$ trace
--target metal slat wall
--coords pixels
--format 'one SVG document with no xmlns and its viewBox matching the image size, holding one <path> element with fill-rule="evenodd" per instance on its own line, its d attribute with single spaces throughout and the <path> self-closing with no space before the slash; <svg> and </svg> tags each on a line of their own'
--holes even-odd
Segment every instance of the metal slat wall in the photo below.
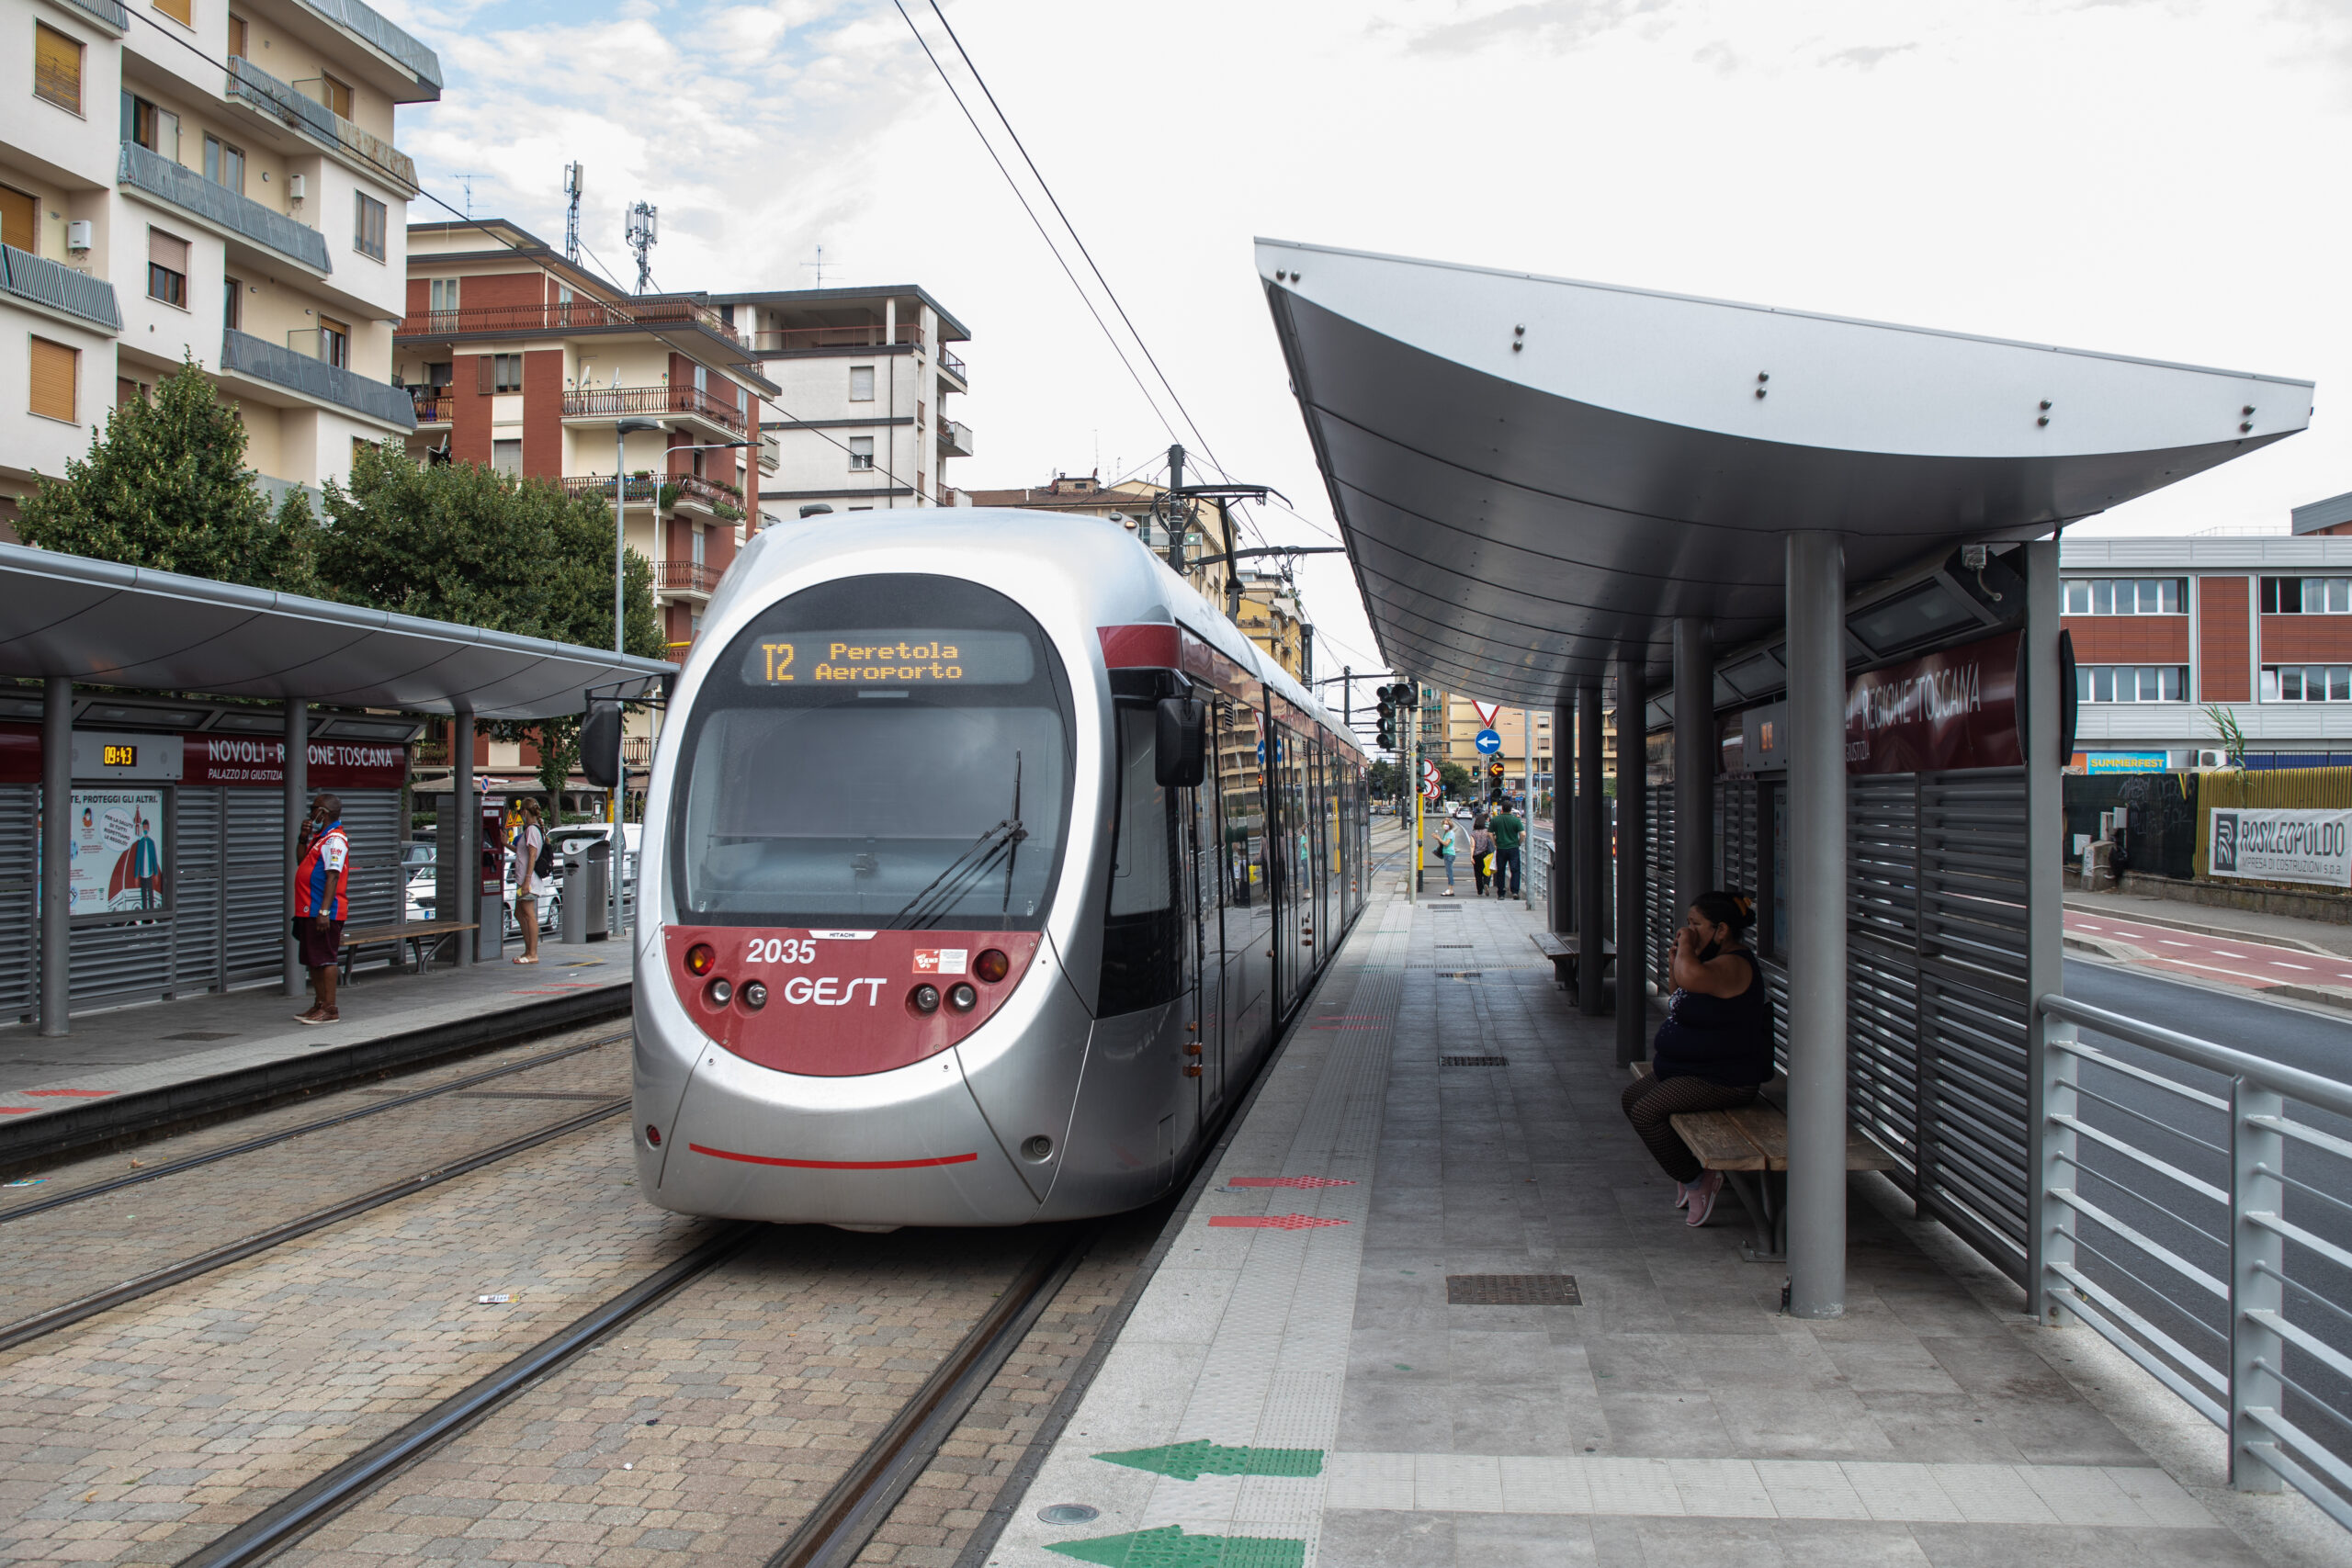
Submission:
<svg viewBox="0 0 2352 1568">
<path fill-rule="evenodd" d="M 238 788 L 220 791 L 226 802 L 227 983 L 277 976 L 281 971 L 288 930 L 285 920 L 286 881 L 282 871 L 284 806 L 282 791 L 273 788 Z"/>
<path fill-rule="evenodd" d="M 1646 956 L 1650 976 L 1660 997 L 1670 993 L 1669 963 L 1675 931 L 1682 922 L 1682 912 L 1675 907 L 1674 871 L 1675 838 L 1675 804 L 1673 784 L 1669 783 L 1647 786 L 1648 865 L 1647 908 L 1648 924 Z"/>
<path fill-rule="evenodd" d="M 0 785 L 0 931 L 20 933 L 19 940 L 0 942 L 0 1019 L 29 1019 L 37 1007 L 38 919 L 37 916 L 38 839 L 36 828 L 39 795 L 37 784 Z"/>
<path fill-rule="evenodd" d="M 1918 775 L 1917 976 L 1918 1058 L 1916 1197 L 1923 1213 L 1942 1220 L 2014 1278 L 2023 1273 L 2030 1201 L 2027 1120 L 2027 788 L 2022 768 Z"/>
<path fill-rule="evenodd" d="M 350 842 L 353 871 L 348 886 L 348 925 L 388 924 L 399 919 L 405 906 L 404 877 L 400 865 L 401 795 L 397 790 L 354 790 L 340 795 L 344 805 L 342 821 Z"/>
<path fill-rule="evenodd" d="M 1907 1190 L 1914 1189 L 1919 1031 L 1917 995 L 1917 783 L 1913 774 L 1849 777 L 1848 801 L 1848 1078 L 1849 1120 L 1905 1163 L 1891 1176 Z"/>
<path fill-rule="evenodd" d="M 196 787 L 175 791 L 175 884 L 172 981 L 175 992 L 185 994 L 216 987 L 220 982 L 223 880 L 225 788 Z"/>
</svg>

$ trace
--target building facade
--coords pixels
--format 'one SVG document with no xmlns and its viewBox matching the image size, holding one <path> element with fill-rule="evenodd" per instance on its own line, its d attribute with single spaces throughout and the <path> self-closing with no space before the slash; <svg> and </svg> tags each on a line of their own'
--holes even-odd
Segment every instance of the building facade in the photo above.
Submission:
<svg viewBox="0 0 2352 1568">
<path fill-rule="evenodd" d="M 2352 538 L 2332 534 L 2341 520 L 2296 535 L 2143 538 L 2066 538 L 2061 547 L 2064 619 L 2075 657 L 2078 708 L 2075 764 L 2089 773 L 2222 766 L 2233 746 L 2228 725 L 2242 736 L 2246 767 L 2352 765 Z"/>
<path fill-rule="evenodd" d="M 1012 508 L 1098 517 L 1127 530 L 1165 560 L 1170 541 L 1159 502 L 1166 488 L 1138 479 L 1105 486 L 1096 476 L 1057 475 L 1046 486 L 1024 489 L 977 490 L 958 494 L 974 506 Z M 1196 501 L 1184 546 L 1184 577 L 1197 592 L 1232 613 L 1228 593 L 1234 583 L 1234 563 L 1228 558 L 1235 541 L 1235 524 L 1227 504 L 1220 501 Z"/>
<path fill-rule="evenodd" d="M 967 329 L 918 286 L 750 292 L 711 296 L 711 304 L 752 350 L 759 370 L 772 385 L 763 423 L 777 436 L 778 466 L 762 483 L 760 500 L 776 516 L 955 504 L 945 464 L 974 452 L 970 427 L 949 417 L 946 399 L 968 391 L 966 366 L 948 344 L 969 340 Z"/>
<path fill-rule="evenodd" d="M 1477 797 L 1485 799 L 1494 780 L 1489 769 L 1494 761 L 1503 764 L 1502 785 L 1516 797 L 1528 793 L 1528 726 L 1531 716 L 1534 727 L 1534 792 L 1540 800 L 1552 789 L 1553 760 L 1550 713 L 1507 706 L 1498 708 L 1493 726 L 1502 745 L 1491 757 L 1477 750 L 1476 737 L 1485 725 L 1472 698 L 1424 685 L 1421 690 L 1420 724 L 1424 756 L 1442 764 L 1451 762 L 1466 770 L 1474 778 Z M 1609 733 L 1613 739 L 1613 719 Z"/>
<path fill-rule="evenodd" d="M 628 295 L 514 224 L 483 220 L 419 224 L 409 229 L 406 311 L 397 327 L 395 372 L 415 411 L 411 449 L 552 481 L 610 504 L 619 473 L 627 545 L 648 558 L 671 656 L 682 660 L 697 633 L 703 609 L 746 534 L 754 474 L 774 472 L 779 455 L 761 429 L 761 399 L 775 389 L 751 365 L 748 344 L 705 294 Z"/>
<path fill-rule="evenodd" d="M 442 72 L 435 52 L 358 0 L 0 0 L 0 31 L 23 71 L 0 96 L 0 524 L 14 516 L 17 498 L 85 452 L 113 408 L 192 359 L 236 410 L 248 435 L 247 463 L 273 490 L 347 475 L 354 444 L 402 436 L 413 425 L 410 400 L 391 385 L 392 339 L 405 288 L 405 209 L 417 190 L 413 162 L 393 146 L 397 107 L 438 99 Z"/>
</svg>

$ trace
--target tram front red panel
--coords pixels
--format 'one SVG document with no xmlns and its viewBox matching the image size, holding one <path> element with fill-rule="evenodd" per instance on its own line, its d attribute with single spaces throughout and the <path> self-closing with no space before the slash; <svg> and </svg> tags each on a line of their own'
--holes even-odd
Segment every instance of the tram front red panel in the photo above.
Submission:
<svg viewBox="0 0 2352 1568">
<path fill-rule="evenodd" d="M 1037 932 L 911 931 L 844 931 L 820 929 L 674 926 L 666 929 L 666 961 L 678 996 L 697 1026 L 733 1055 L 775 1071 L 821 1077 L 864 1076 L 911 1065 L 947 1049 L 970 1034 L 1003 1003 L 1034 961 L 1041 939 Z M 1005 973 L 993 982 L 981 976 L 983 956 L 991 951 L 1004 954 Z M 977 998 L 969 1011 L 956 1011 L 949 995 L 957 985 L 969 985 Z M 937 1010 L 925 1014 L 914 1003 L 915 991 L 926 984 L 939 991 Z M 744 992 L 754 981 L 766 988 L 764 1005 L 752 1008 Z M 695 974 L 690 957 L 698 946 L 710 949 L 710 964 Z M 715 982 L 724 982 L 725 1001 L 718 1000 Z"/>
</svg>

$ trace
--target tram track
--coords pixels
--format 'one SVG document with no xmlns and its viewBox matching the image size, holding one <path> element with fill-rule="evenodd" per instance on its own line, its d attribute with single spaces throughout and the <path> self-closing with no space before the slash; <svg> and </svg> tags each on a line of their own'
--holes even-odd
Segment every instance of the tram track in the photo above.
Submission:
<svg viewBox="0 0 2352 1568">
<path fill-rule="evenodd" d="M 628 1111 L 632 1100 L 626 1095 L 560 1122 L 527 1132 L 455 1160 L 296 1218 L 99 1292 L 0 1326 L 1 1353 L 80 1322 L 439 1185 Z"/>
<path fill-rule="evenodd" d="M 535 1068 L 633 1038 L 631 1030 L 623 1030 L 377 1103 L 162 1164 L 151 1169 L 112 1179 L 64 1193 L 0 1210 L 1 1225 L 281 1144 L 312 1134 L 325 1131 Z"/>
</svg>

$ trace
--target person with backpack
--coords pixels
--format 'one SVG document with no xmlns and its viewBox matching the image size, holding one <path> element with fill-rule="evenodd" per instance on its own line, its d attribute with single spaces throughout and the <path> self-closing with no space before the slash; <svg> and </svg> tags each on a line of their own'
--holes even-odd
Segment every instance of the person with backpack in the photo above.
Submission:
<svg viewBox="0 0 2352 1568">
<path fill-rule="evenodd" d="M 525 953 L 510 962 L 519 964 L 537 964 L 540 930 L 538 912 L 540 899 L 553 890 L 554 852 L 542 821 L 538 800 L 526 796 L 520 803 L 521 820 L 514 838 L 517 891 L 515 900 L 516 918 L 522 932 Z"/>
</svg>

